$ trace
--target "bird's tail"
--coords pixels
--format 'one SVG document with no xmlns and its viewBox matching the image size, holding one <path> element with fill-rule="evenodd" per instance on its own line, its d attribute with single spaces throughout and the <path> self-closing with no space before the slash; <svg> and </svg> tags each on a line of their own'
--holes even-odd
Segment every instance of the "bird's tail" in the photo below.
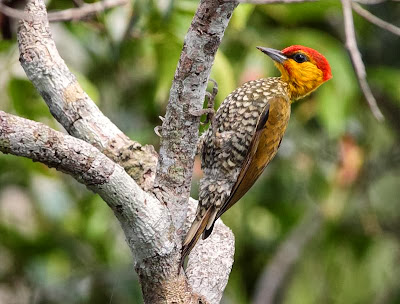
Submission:
<svg viewBox="0 0 400 304">
<path fill-rule="evenodd" d="M 190 229 L 189 230 L 183 243 L 180 266 L 183 266 L 184 260 L 186 258 L 197 242 L 202 234 L 205 240 L 212 232 L 216 218 L 220 205 L 220 201 L 224 199 L 229 194 L 225 185 L 225 181 L 208 180 L 206 176 L 202 180 L 200 185 L 199 202 L 195 218 Z"/>
<path fill-rule="evenodd" d="M 213 226 L 214 221 L 217 211 L 213 205 L 201 216 L 201 212 L 199 212 L 200 207 L 199 205 L 196 217 L 189 230 L 183 243 L 182 250 L 180 265 L 180 269 L 183 266 L 184 260 L 188 255 L 195 245 L 199 239 L 201 235 L 206 229 L 209 226 Z"/>
</svg>

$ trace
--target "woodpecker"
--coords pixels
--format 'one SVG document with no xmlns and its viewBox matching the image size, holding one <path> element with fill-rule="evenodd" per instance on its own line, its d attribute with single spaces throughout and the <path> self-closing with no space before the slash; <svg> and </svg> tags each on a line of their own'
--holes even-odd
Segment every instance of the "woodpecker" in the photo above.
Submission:
<svg viewBox="0 0 400 304">
<path fill-rule="evenodd" d="M 298 45 L 293 45 L 281 51 L 263 47 L 256 47 L 271 58 L 281 73 L 281 77 L 274 77 L 264 78 L 247 82 L 232 92 L 223 102 L 213 118 L 212 126 L 202 135 L 200 144 L 202 165 L 204 176 L 200 181 L 199 202 L 195 219 L 183 243 L 181 265 L 202 234 L 204 240 L 211 234 L 215 221 L 247 192 L 276 154 L 288 124 L 290 113 L 291 103 L 306 96 L 332 77 L 330 66 L 325 57 L 318 52 L 310 48 Z"/>
</svg>

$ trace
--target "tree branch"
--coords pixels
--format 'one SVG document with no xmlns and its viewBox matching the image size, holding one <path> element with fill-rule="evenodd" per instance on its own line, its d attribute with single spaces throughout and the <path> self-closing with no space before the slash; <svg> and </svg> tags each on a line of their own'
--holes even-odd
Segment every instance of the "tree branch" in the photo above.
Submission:
<svg viewBox="0 0 400 304">
<path fill-rule="evenodd" d="M 18 33 L 18 40 L 21 54 L 20 61 L 26 73 L 46 102 L 52 114 L 66 129 L 70 134 L 94 145 L 92 149 L 101 154 L 99 150 L 112 159 L 122 165 L 129 174 L 144 188 L 150 188 L 153 180 L 155 164 L 157 157 L 152 147 L 144 146 L 130 140 L 113 124 L 101 112 L 80 86 L 59 55 L 51 35 L 44 5 L 42 0 L 30 0 L 26 8 L 27 20 L 22 20 Z M 180 237 L 183 233 L 181 229 L 177 234 L 174 227 L 165 224 L 160 226 L 164 230 L 154 242 L 160 242 L 153 251 L 148 247 L 154 244 L 137 241 L 132 235 L 137 229 L 136 220 L 133 216 L 121 219 L 118 212 L 114 211 L 119 219 L 127 237 L 128 244 L 134 255 L 135 267 L 141 282 L 145 303 L 161 303 L 165 301 L 181 303 L 195 303 L 202 298 L 194 294 L 185 277 L 177 275 L 180 256 Z M 175 85 L 175 98 L 179 97 L 188 104 L 193 101 L 185 94 L 194 88 L 191 94 L 202 94 L 204 100 L 204 92 L 213 59 L 233 9 L 237 2 L 218 6 L 213 1 L 212 14 L 208 12 L 209 7 L 200 5 L 201 10 L 195 17 L 188 34 L 181 61 L 182 66 L 178 66 Z M 192 280 L 203 279 L 200 290 L 213 304 L 215 299 L 220 299 L 228 279 L 233 260 L 228 258 L 225 267 L 216 269 L 203 263 L 196 266 L 199 271 L 188 277 Z M 148 205 L 151 198 L 154 204 L 165 206 L 141 190 L 142 196 L 134 193 L 137 186 L 132 180 L 133 185 L 131 189 L 126 189 L 125 182 L 121 184 L 121 188 L 108 188 L 101 195 L 107 201 L 115 196 L 121 195 L 129 202 L 123 202 L 113 209 L 126 208 L 139 214 L 142 208 L 129 206 L 130 195 L 137 199 L 137 204 Z M 222 223 L 216 226 L 214 233 L 217 237 L 223 235 L 230 237 L 226 240 L 222 240 L 210 242 L 203 246 L 205 252 L 221 252 L 220 256 L 234 256 L 233 237 Z M 150 220 L 150 227 L 140 226 L 141 230 L 136 237 L 141 237 L 141 234 L 152 237 L 155 230 Z M 163 216 L 157 220 L 169 223 L 171 216 L 168 208 L 162 208 Z M 202 92 L 198 89 L 194 79 L 199 75 L 203 77 Z M 211 279 L 219 282 L 217 287 L 208 283 L 210 277 L 202 277 L 203 272 L 211 274 Z M 28 125 L 34 130 L 36 123 L 19 119 L 18 123 Z M 161 252 L 156 251 L 166 239 L 168 248 Z M 142 256 L 141 246 L 155 254 Z M 75 143 L 70 146 L 89 145 L 75 138 Z M 45 156 L 37 160 L 52 166 Z M 67 169 L 74 166 L 73 162 L 66 166 L 67 173 L 71 174 Z M 46 134 L 48 128 L 41 125 L 45 129 L 38 132 Z M 180 220 L 184 223 L 186 216 L 186 210 Z M 198 50 L 201 40 L 205 49 Z M 204 57 L 197 57 L 196 52 L 203 53 Z M 51 129 L 51 135 L 61 134 Z M 161 213 L 154 207 L 155 216 Z M 172 122 L 176 117 L 170 113 Z M 102 157 L 112 164 L 112 160 Z M 30 157 L 34 159 L 34 155 L 23 155 Z M 81 172 L 73 177 L 79 178 Z M 202 39 L 202 35 L 206 35 L 206 39 Z M 174 196 L 174 192 L 167 194 Z"/>
<path fill-rule="evenodd" d="M 389 1 L 387 0 L 355 0 L 353 1 L 357 2 L 367 5 L 371 5 L 378 4 Z"/>
<path fill-rule="evenodd" d="M 351 0 L 341 0 L 343 9 L 344 21 L 345 32 L 346 38 L 346 45 L 361 89 L 373 114 L 378 121 L 382 121 L 384 117 L 377 105 L 376 100 L 372 93 L 370 88 L 366 80 L 366 73 L 364 64 L 361 57 L 360 51 L 358 50 L 355 33 L 351 5 Z"/>
<path fill-rule="evenodd" d="M 372 14 L 367 10 L 363 8 L 358 4 L 354 2 L 352 2 L 352 7 L 355 12 L 359 15 L 364 18 L 368 21 L 392 33 L 396 35 L 400 36 L 400 28 L 394 25 L 379 18 Z"/>
<path fill-rule="evenodd" d="M 138 143 L 131 140 L 124 134 L 104 115 L 90 98 L 83 90 L 58 53 L 50 31 L 45 5 L 42 0 L 29 0 L 25 10 L 31 21 L 21 20 L 18 32 L 18 40 L 20 52 L 20 62 L 27 75 L 46 102 L 52 114 L 63 127 L 73 136 L 92 144 L 113 160 L 120 164 L 137 183 L 146 189 L 150 188 L 154 179 L 157 155 L 152 146 L 142 146 Z"/>
<path fill-rule="evenodd" d="M 29 20 L 29 15 L 24 12 L 13 8 L 6 5 L 2 3 L 2 0 L 0 0 L 0 12 L 6 16 L 16 19 L 24 19 Z"/>
<path fill-rule="evenodd" d="M 179 240 L 185 235 L 194 217 L 197 204 L 191 200 L 190 218 L 186 219 L 191 184 L 193 163 L 197 145 L 198 136 L 199 118 L 189 114 L 192 112 L 202 108 L 208 79 L 215 55 L 234 9 L 239 4 L 235 1 L 228 2 L 208 0 L 202 0 L 196 12 L 184 41 L 184 45 L 171 88 L 169 101 L 165 118 L 163 122 L 160 155 L 155 183 L 155 192 L 161 200 L 165 202 L 170 210 Z M 228 280 L 233 261 L 234 245 L 234 236 L 220 221 L 210 240 L 198 244 L 190 256 L 187 271 L 188 279 L 194 291 L 205 296 L 210 303 L 219 303 Z M 219 258 L 212 263 L 208 263 L 211 257 Z M 218 267 L 215 263 L 219 263 Z"/>
<path fill-rule="evenodd" d="M 45 164 L 70 175 L 93 191 L 101 196 L 114 212 L 119 220 L 127 238 L 127 242 L 134 256 L 137 269 L 142 266 L 146 260 L 158 257 L 165 257 L 172 254 L 174 249 L 173 230 L 167 208 L 152 196 L 143 191 L 123 169 L 91 145 L 81 140 L 54 130 L 40 123 L 22 118 L 0 111 L 0 151 L 4 153 L 10 153 L 14 155 L 26 157 Z"/>
<path fill-rule="evenodd" d="M 155 182 L 157 196 L 166 203 L 171 212 L 178 235 L 182 238 L 185 232 L 181 229 L 186 217 L 188 200 L 191 188 L 192 172 L 197 144 L 200 118 L 189 114 L 202 108 L 209 76 L 214 58 L 234 9 L 239 3 L 235 1 L 229 1 L 201 0 L 190 27 L 185 37 L 183 48 L 175 74 L 171 89 L 166 115 L 162 127 L 162 134 L 159 160 Z"/>
<path fill-rule="evenodd" d="M 299 259 L 304 248 L 313 237 L 319 230 L 323 222 L 322 217 L 316 207 L 312 206 L 310 209 L 297 226 L 291 231 L 289 235 L 279 247 L 274 256 L 265 268 L 257 284 L 253 304 L 272 304 L 277 302 L 277 296 L 285 280 L 298 259 Z"/>
<path fill-rule="evenodd" d="M 91 15 L 102 12 L 110 8 L 127 4 L 129 0 L 105 0 L 89 4 L 84 4 L 76 8 L 68 9 L 60 11 L 49 12 L 48 17 L 49 22 L 55 22 L 76 20 L 83 19 Z M 27 21 L 31 20 L 31 16 L 25 12 L 15 9 L 4 4 L 0 1 L 0 12 L 9 17 L 16 19 L 22 19 Z"/>
<path fill-rule="evenodd" d="M 242 3 L 259 4 L 270 4 L 287 3 L 296 3 L 311 2 L 315 2 L 320 0 L 240 0 L 238 1 Z"/>
<path fill-rule="evenodd" d="M 67 21 L 76 20 L 82 19 L 94 14 L 101 12 L 113 7 L 125 5 L 130 1 L 127 0 L 105 0 L 89 4 L 85 4 L 77 8 L 73 8 L 64 10 L 57 12 L 50 12 L 47 19 L 51 22 Z"/>
<path fill-rule="evenodd" d="M 56 131 L 42 124 L 14 116 L 0 111 L 0 151 L 30 158 L 71 175 L 103 198 L 114 212 L 120 223 L 125 234 L 127 243 L 133 254 L 135 267 L 141 281 L 146 303 L 162 303 L 161 299 L 165 298 L 165 293 L 176 293 L 176 297 L 180 297 L 186 300 L 192 296 L 184 277 L 177 277 L 178 263 L 180 255 L 180 249 L 176 245 L 174 230 L 168 209 L 153 196 L 143 191 L 123 169 L 91 145 L 83 141 Z"/>
</svg>

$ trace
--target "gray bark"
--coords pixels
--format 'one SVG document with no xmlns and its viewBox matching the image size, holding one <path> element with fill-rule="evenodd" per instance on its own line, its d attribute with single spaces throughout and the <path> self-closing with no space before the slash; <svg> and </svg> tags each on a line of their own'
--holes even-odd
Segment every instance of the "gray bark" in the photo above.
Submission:
<svg viewBox="0 0 400 304">
<path fill-rule="evenodd" d="M 0 152 L 31 158 L 70 175 L 101 196 L 114 212 L 126 236 L 127 243 L 132 253 L 134 265 L 140 279 L 145 303 L 219 303 L 228 280 L 233 261 L 234 239 L 232 232 L 219 220 L 216 225 L 212 237 L 205 241 L 200 241 L 190 256 L 186 277 L 183 271 L 178 276 L 178 270 L 181 251 L 181 240 L 193 218 L 197 202 L 193 200 L 188 201 L 193 162 L 197 139 L 199 118 L 190 115 L 189 110 L 201 109 L 208 78 L 214 56 L 233 10 L 238 2 L 202 0 L 188 33 L 171 90 L 171 96 L 163 129 L 161 160 L 159 165 L 156 191 L 152 189 L 158 157 L 152 146 L 143 146 L 127 137 L 104 115 L 83 90 L 58 53 L 50 31 L 44 0 L 29 0 L 24 13 L 30 18 L 21 21 L 18 33 L 21 63 L 27 75 L 44 99 L 53 115 L 70 135 L 58 132 L 42 124 L 11 115 L 0 111 Z M 181 136 L 188 140 L 184 146 L 181 142 Z"/>
<path fill-rule="evenodd" d="M 94 192 L 99 194 L 115 213 L 124 230 L 136 264 L 142 264 L 144 260 L 154 256 L 165 256 L 174 251 L 173 239 L 167 231 L 173 231 L 168 214 L 168 209 L 151 195 L 142 190 L 124 170 L 91 145 L 81 140 L 54 130 L 42 124 L 22 118 L 0 111 L 0 151 L 29 158 L 66 173 L 85 185 Z"/>
</svg>

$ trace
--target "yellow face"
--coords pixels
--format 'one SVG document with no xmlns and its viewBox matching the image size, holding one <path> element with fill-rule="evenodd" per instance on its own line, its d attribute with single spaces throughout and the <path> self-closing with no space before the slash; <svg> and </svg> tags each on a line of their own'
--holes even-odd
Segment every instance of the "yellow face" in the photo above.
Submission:
<svg viewBox="0 0 400 304">
<path fill-rule="evenodd" d="M 332 77 L 330 66 L 325 57 L 317 51 L 307 47 L 299 45 L 293 45 L 286 48 L 281 51 L 274 49 L 262 47 L 256 47 L 261 51 L 274 60 L 275 64 L 281 73 L 281 80 L 287 83 L 291 100 L 297 100 L 309 94 L 316 89 L 323 83 Z"/>
<path fill-rule="evenodd" d="M 315 90 L 324 82 L 324 78 L 323 71 L 320 70 L 312 58 L 311 59 L 308 55 L 301 51 L 297 51 L 294 58 L 290 57 L 281 63 L 275 61 L 275 64 L 280 71 L 282 80 L 288 83 L 291 95 L 291 99 L 294 100 L 299 99 L 309 94 Z M 305 61 L 297 60 L 300 58 L 305 58 Z M 297 54 L 301 54 L 305 57 L 303 57 Z"/>
</svg>

